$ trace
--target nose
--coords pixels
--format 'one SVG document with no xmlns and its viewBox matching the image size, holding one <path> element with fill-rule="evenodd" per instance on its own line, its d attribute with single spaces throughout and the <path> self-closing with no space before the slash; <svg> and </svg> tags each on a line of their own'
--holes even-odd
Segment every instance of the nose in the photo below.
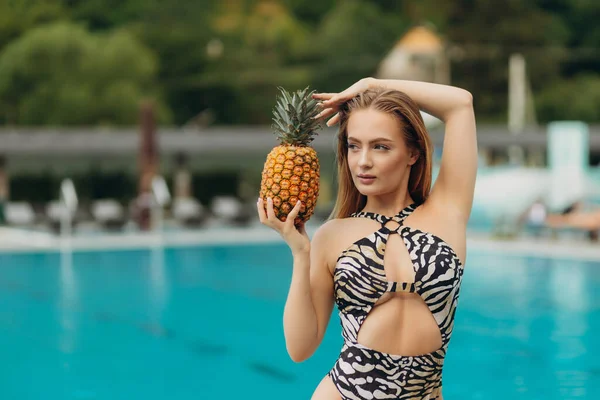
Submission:
<svg viewBox="0 0 600 400">
<path fill-rule="evenodd" d="M 358 163 L 359 167 L 366 169 L 372 167 L 372 162 L 370 156 L 370 155 L 367 149 L 365 149 L 361 152 Z"/>
</svg>

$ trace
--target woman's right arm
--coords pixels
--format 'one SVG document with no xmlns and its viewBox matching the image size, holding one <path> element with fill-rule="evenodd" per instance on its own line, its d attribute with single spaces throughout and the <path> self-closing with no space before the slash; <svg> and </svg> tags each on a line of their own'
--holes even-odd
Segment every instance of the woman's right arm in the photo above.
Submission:
<svg viewBox="0 0 600 400">
<path fill-rule="evenodd" d="M 322 341 L 330 318 L 333 306 L 333 278 L 328 267 L 326 256 L 327 247 L 327 231 L 331 221 L 318 228 L 313 237 L 309 251 L 293 254 L 294 258 L 292 277 L 284 312 L 284 331 L 287 351 L 293 361 L 300 362 L 309 358 L 316 350 Z"/>
<path fill-rule="evenodd" d="M 268 199 L 266 206 L 260 198 L 257 205 L 260 222 L 278 232 L 290 247 L 293 257 L 293 269 L 290 287 L 284 310 L 284 332 L 287 350 L 291 358 L 296 362 L 304 361 L 312 355 L 322 340 L 331 315 L 333 304 L 333 278 L 329 270 L 326 256 L 328 251 L 329 241 L 331 237 L 327 232 L 334 232 L 331 227 L 334 221 L 330 221 L 321 226 L 315 233 L 311 243 L 303 225 L 296 228 L 293 222 L 299 211 L 301 205 L 299 201 L 289 214 L 285 222 L 278 220 L 274 213 L 272 201 Z"/>
</svg>

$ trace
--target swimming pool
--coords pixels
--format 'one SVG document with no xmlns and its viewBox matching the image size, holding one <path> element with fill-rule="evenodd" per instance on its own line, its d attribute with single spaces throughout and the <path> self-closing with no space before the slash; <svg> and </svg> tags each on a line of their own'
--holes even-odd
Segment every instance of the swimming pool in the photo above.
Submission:
<svg viewBox="0 0 600 400">
<path fill-rule="evenodd" d="M 334 363 L 341 345 L 339 321 L 335 312 L 322 346 L 310 360 L 300 364 L 293 363 L 286 354 L 282 329 L 282 312 L 291 274 L 289 250 L 282 244 L 220 245 L 169 248 L 164 251 L 136 250 L 76 252 L 68 263 L 57 253 L 0 253 L 0 351 L 3 361 L 0 371 L 0 399 L 294 399 L 309 399 L 314 387 Z M 600 329 L 600 263 L 512 256 L 472 251 L 468 257 L 454 333 L 444 369 L 444 399 L 600 399 L 600 342 L 596 336 Z"/>
</svg>

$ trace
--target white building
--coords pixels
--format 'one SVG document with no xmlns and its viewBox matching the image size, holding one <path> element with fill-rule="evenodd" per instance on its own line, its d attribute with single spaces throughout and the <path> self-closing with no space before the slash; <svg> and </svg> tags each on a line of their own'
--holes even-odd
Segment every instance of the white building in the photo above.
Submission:
<svg viewBox="0 0 600 400">
<path fill-rule="evenodd" d="M 450 84 L 450 68 L 445 45 L 442 39 L 430 28 L 423 26 L 418 26 L 409 30 L 395 45 L 381 63 L 377 72 L 378 77 L 384 79 L 397 79 L 416 80 L 446 84 Z"/>
</svg>

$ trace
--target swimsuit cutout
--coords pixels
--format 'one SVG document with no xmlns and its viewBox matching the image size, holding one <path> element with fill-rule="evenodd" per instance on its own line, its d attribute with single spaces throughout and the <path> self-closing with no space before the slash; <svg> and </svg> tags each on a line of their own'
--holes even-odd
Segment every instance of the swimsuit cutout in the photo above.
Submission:
<svg viewBox="0 0 600 400">
<path fill-rule="evenodd" d="M 451 335 L 463 272 L 463 266 L 453 249 L 442 239 L 430 233 L 403 225 L 403 220 L 416 209 L 417 205 L 412 204 L 393 217 L 367 212 L 356 212 L 350 217 L 364 217 L 373 219 L 381 223 L 381 229 L 355 242 L 338 257 L 334 272 L 334 292 L 342 327 L 344 342 L 339 358 L 328 374 L 344 400 L 397 399 L 417 399 L 432 400 L 441 398 L 442 378 L 442 367 Z M 386 292 L 406 292 L 418 294 L 429 308 L 440 330 L 442 341 L 442 347 L 430 353 L 416 356 L 393 355 L 371 349 L 357 342 L 359 329 L 376 303 Z M 412 261 L 415 277 L 414 282 L 387 282 L 384 267 L 384 255 L 389 234 L 398 233 L 405 244 Z M 384 225 L 393 220 L 400 226 L 392 230 Z"/>
</svg>

